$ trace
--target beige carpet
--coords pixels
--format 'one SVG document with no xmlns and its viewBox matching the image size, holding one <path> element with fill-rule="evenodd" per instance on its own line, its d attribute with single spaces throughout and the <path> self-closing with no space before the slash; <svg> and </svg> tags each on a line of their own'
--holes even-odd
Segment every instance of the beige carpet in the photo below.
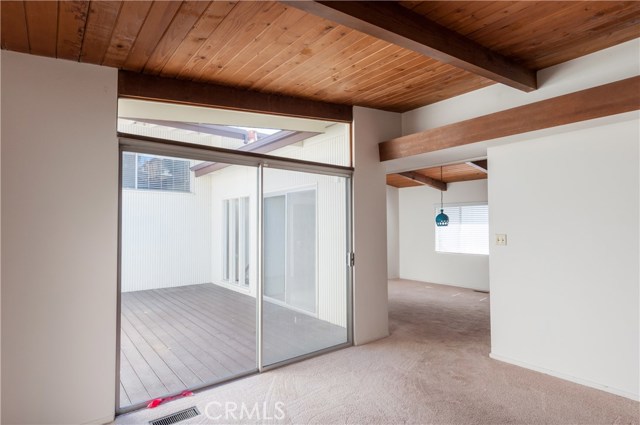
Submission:
<svg viewBox="0 0 640 425">
<path fill-rule="evenodd" d="M 408 423 L 425 424 L 638 424 L 640 413 L 637 402 L 490 359 L 489 355 L 489 302 L 487 295 L 464 289 L 407 281 L 391 281 L 389 287 L 391 337 L 367 345 L 345 349 L 202 392 L 193 397 L 176 401 L 152 410 L 145 410 L 118 417 L 116 423 L 121 424 L 143 423 L 193 405 L 199 408 L 203 415 L 182 423 L 241 423 L 388 424 Z M 208 413 L 219 420 L 206 417 L 204 412 L 210 401 Z M 243 420 L 233 420 L 239 417 L 244 404 Z M 224 415 L 225 403 L 232 414 Z"/>
</svg>

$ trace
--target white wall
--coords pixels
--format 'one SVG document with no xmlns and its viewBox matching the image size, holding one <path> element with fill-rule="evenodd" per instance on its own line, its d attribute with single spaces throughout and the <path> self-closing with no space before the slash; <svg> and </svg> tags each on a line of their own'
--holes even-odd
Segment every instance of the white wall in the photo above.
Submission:
<svg viewBox="0 0 640 425">
<path fill-rule="evenodd" d="M 207 283 L 211 281 L 211 180 L 208 176 L 197 178 L 191 177 L 191 193 L 151 190 L 122 189 L 122 235 L 121 288 L 123 292 Z"/>
<path fill-rule="evenodd" d="M 435 243 L 434 206 L 440 204 L 440 191 L 426 186 L 402 188 L 399 196 L 400 278 L 489 291 L 489 256 L 483 255 L 440 253 L 435 251 Z M 475 181 L 450 183 L 444 195 L 445 204 L 450 203 L 487 202 L 487 180 L 477 180 Z"/>
<path fill-rule="evenodd" d="M 353 199 L 354 229 L 354 251 L 356 256 L 354 272 L 354 340 L 356 344 L 363 344 L 389 335 L 388 322 L 387 259 L 386 234 L 386 180 L 384 166 L 379 160 L 378 143 L 400 135 L 401 125 L 400 114 L 359 107 L 354 107 L 353 142 L 353 155 L 355 168 L 353 185 L 354 189 Z"/>
<path fill-rule="evenodd" d="M 2 50 L 2 57 L 2 297 L 2 423 L 81 423 L 110 421 L 114 413 L 115 373 L 117 235 L 117 157 L 116 122 L 117 70 L 21 54 Z"/>
<path fill-rule="evenodd" d="M 402 127 L 403 135 L 410 134 L 527 104 L 538 101 L 640 75 L 640 39 L 636 39 L 554 66 L 538 71 L 540 89 L 527 93 L 497 84 L 423 107 L 402 114 Z M 529 140 L 533 137 L 543 137 L 580 128 L 595 128 L 605 122 L 621 121 L 620 115 L 541 130 L 527 134 L 515 135 L 384 162 L 387 173 L 412 170 L 486 157 L 488 147 L 520 141 Z"/>
<path fill-rule="evenodd" d="M 491 246 L 490 265 L 492 304 L 492 357 L 634 398 L 638 397 L 639 358 L 638 353 L 638 132 L 639 113 L 632 112 L 458 147 L 385 162 L 386 172 L 395 172 L 484 157 L 489 149 L 489 201 L 491 233 L 508 233 L 507 247 Z M 540 89 L 527 93 L 495 85 L 405 113 L 401 118 L 405 135 L 640 75 L 640 38 L 625 43 L 539 71 Z M 613 204 L 615 221 L 608 220 L 607 206 Z"/>
<path fill-rule="evenodd" d="M 387 257 L 388 279 L 396 279 L 400 277 L 399 268 L 399 251 L 400 247 L 399 242 L 399 189 L 391 186 L 386 186 L 386 192 L 387 206 L 386 210 L 387 216 Z"/>
<path fill-rule="evenodd" d="M 538 71 L 539 88 L 532 92 L 524 92 L 499 84 L 493 85 L 407 112 L 402 115 L 402 127 L 403 135 L 411 134 L 429 129 L 516 107 L 635 76 L 639 73 L 640 63 L 638 59 L 640 48 L 640 39 L 636 39 L 563 63 Z"/>
<path fill-rule="evenodd" d="M 639 396 L 639 267 L 639 119 L 631 121 L 547 137 L 522 143 L 489 149 L 490 177 L 489 183 L 490 233 L 507 233 L 508 246 L 491 246 L 491 321 L 492 357 L 548 373 L 635 399 Z"/>
</svg>

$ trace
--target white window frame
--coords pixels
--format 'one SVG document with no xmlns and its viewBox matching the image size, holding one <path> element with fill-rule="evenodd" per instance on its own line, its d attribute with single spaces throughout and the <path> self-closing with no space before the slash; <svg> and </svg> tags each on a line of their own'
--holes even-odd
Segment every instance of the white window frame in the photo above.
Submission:
<svg viewBox="0 0 640 425">
<path fill-rule="evenodd" d="M 482 252 L 469 252 L 469 250 L 465 250 L 459 246 L 454 250 L 446 250 L 440 246 L 441 237 L 440 235 L 447 231 L 451 232 L 454 227 L 460 225 L 455 219 L 452 214 L 448 214 L 450 217 L 449 225 L 440 227 L 436 225 L 434 220 L 434 249 L 437 254 L 471 255 L 489 256 L 489 229 L 488 206 L 488 202 L 470 202 L 468 203 L 456 203 L 444 204 L 443 206 L 445 214 L 447 214 L 447 209 L 471 207 L 483 206 L 487 206 L 486 241 L 486 251 Z M 434 218 L 439 213 L 441 208 L 440 204 L 434 204 Z M 458 237 L 462 238 L 465 236 L 458 231 Z"/>
</svg>

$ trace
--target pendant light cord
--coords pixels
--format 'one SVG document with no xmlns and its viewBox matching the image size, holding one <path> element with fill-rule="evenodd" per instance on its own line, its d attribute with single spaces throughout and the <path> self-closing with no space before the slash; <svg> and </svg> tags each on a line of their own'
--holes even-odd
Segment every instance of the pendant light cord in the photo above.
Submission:
<svg viewBox="0 0 640 425">
<path fill-rule="evenodd" d="M 440 190 L 441 194 L 441 210 L 443 210 L 443 191 L 442 189 Z M 441 165 L 441 178 L 440 180 L 442 183 L 443 179 L 443 168 Z"/>
</svg>

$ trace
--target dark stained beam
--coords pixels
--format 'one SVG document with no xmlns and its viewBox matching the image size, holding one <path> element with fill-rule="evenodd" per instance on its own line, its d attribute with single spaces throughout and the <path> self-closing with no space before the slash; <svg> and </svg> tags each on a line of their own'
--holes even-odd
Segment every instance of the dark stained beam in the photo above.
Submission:
<svg viewBox="0 0 640 425">
<path fill-rule="evenodd" d="M 508 58 L 493 51 L 392 1 L 293 1 L 280 2 L 290 6 L 367 34 L 377 38 L 495 81 L 528 92 L 537 89 L 537 78 L 536 71 L 525 67 Z"/>
<path fill-rule="evenodd" d="M 476 161 L 472 161 L 466 162 L 466 164 L 484 173 L 488 173 L 488 161 L 486 160 L 480 160 Z"/>
<path fill-rule="evenodd" d="M 402 172 L 398 174 L 409 179 L 423 184 L 442 191 L 447 191 L 447 183 L 426 176 L 418 173 L 412 172 Z"/>
<path fill-rule="evenodd" d="M 351 122 L 353 118 L 352 106 L 348 105 L 328 103 L 281 95 L 271 94 L 218 85 L 147 75 L 126 71 L 118 71 L 118 94 L 120 98 L 134 99 L 210 107 L 297 117 L 344 122 Z"/>
<path fill-rule="evenodd" d="M 384 161 L 406 157 L 503 137 L 599 118 L 633 111 L 640 110 L 640 75 L 600 86 L 479 117 L 405 136 L 386 141 L 379 144 L 380 161 Z"/>
</svg>

